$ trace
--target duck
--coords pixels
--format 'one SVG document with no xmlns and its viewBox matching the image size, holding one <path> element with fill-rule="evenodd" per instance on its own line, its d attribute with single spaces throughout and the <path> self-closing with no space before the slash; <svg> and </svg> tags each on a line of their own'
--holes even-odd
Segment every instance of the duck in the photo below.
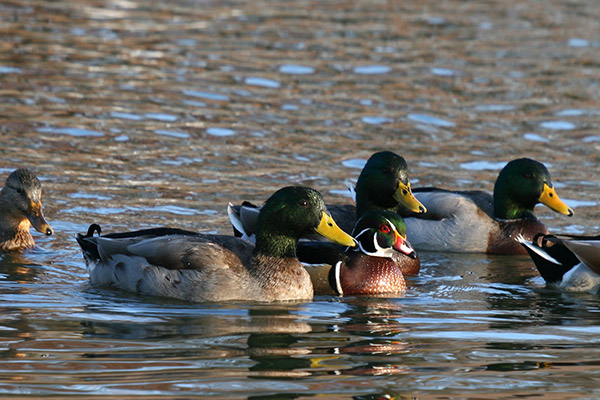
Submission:
<svg viewBox="0 0 600 400">
<path fill-rule="evenodd" d="M 536 204 L 541 203 L 558 213 L 569 216 L 575 213 L 560 199 L 553 185 L 549 171 L 541 162 L 527 158 L 520 158 L 508 162 L 500 172 L 494 186 L 493 194 L 481 190 L 471 191 L 453 191 L 437 188 L 418 188 L 414 190 L 416 198 L 427 207 L 428 212 L 424 215 L 412 214 L 400 211 L 407 225 L 407 233 L 415 249 L 421 251 L 469 252 L 505 255 L 526 254 L 526 250 L 515 240 L 519 234 L 529 241 L 538 233 L 548 233 L 548 228 L 533 214 Z"/>
<path fill-rule="evenodd" d="M 407 163 L 403 157 L 394 152 L 388 151 L 380 151 L 371 155 L 362 169 L 354 188 L 355 200 L 356 205 L 348 204 L 336 204 L 326 206 L 343 231 L 351 232 L 358 218 L 370 211 L 377 210 L 384 210 L 419 215 L 427 212 L 426 207 L 415 198 L 411 189 Z M 256 221 L 260 208 L 248 201 L 244 201 L 240 206 L 229 203 L 227 210 L 234 231 L 234 235 L 248 240 L 253 241 Z M 416 275 L 420 269 L 420 260 L 418 256 L 414 258 L 408 258 L 404 259 L 405 274 Z"/>
<path fill-rule="evenodd" d="M 352 235 L 359 244 L 355 247 L 345 247 L 324 241 L 298 242 L 297 253 L 300 261 L 304 263 L 307 270 L 311 276 L 316 295 L 334 294 L 340 296 L 402 293 L 407 289 L 403 271 L 405 261 L 418 256 L 406 238 L 406 225 L 398 213 L 382 210 L 366 212 L 355 224 Z"/>
<path fill-rule="evenodd" d="M 371 155 L 362 169 L 354 188 L 355 200 L 356 205 L 350 204 L 342 204 L 326 205 L 329 211 L 342 230 L 350 232 L 353 228 L 358 218 L 367 212 L 373 210 L 386 210 L 396 212 L 400 210 L 407 213 L 424 214 L 428 211 L 413 195 L 408 174 L 408 167 L 404 158 L 396 153 L 389 151 L 380 151 Z M 233 227 L 235 235 L 253 240 L 252 234 L 255 228 L 256 217 L 260 208 L 248 201 L 244 201 L 241 205 L 232 205 L 228 209 L 229 217 Z"/>
<path fill-rule="evenodd" d="M 10 173 L 0 193 L 0 251 L 7 252 L 17 252 L 35 247 L 35 242 L 30 231 L 31 227 L 46 235 L 52 235 L 54 231 L 44 216 L 42 204 L 42 186 L 37 176 L 30 170 L 26 168 L 19 168 Z"/>
<path fill-rule="evenodd" d="M 321 194 L 312 188 L 300 186 L 289 186 L 278 190 L 267 199 L 258 216 L 256 228 L 256 245 L 234 236 L 203 234 L 172 228 L 157 228 L 104 235 L 93 235 L 102 231 L 97 224 L 92 224 L 86 234 L 78 234 L 77 241 L 81 247 L 88 271 L 91 285 L 101 287 L 114 287 L 139 294 L 174 298 L 191 302 L 247 301 L 267 302 L 311 300 L 313 296 L 313 287 L 309 276 L 296 256 L 296 246 L 300 237 L 315 232 L 337 243 L 351 247 L 356 246 L 356 240 L 339 228 L 328 212 Z"/>
<path fill-rule="evenodd" d="M 545 234 L 537 234 L 531 242 L 521 236 L 517 240 L 528 252 L 540 274 L 548 285 L 555 286 L 566 291 L 577 292 L 585 292 L 597 295 L 600 291 L 600 236 L 553 235 Z"/>
</svg>

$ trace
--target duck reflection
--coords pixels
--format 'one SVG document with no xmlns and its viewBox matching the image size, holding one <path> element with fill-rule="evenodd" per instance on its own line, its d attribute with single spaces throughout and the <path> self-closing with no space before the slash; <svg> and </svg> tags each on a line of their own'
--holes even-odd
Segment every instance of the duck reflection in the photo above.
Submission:
<svg viewBox="0 0 600 400">
<path fill-rule="evenodd" d="M 183 338 L 214 338 L 256 333 L 304 333 L 312 331 L 310 325 L 298 319 L 298 315 L 291 313 L 299 310 L 300 305 L 294 304 L 271 305 L 227 303 L 219 304 L 193 304 L 176 300 L 150 297 L 143 297 L 119 291 L 113 293 L 109 290 L 91 288 L 87 293 L 90 297 L 86 302 L 85 315 L 91 318 L 80 321 L 87 336 L 104 338 L 137 340 Z M 115 315 L 113 311 L 115 307 L 122 310 L 128 310 L 130 313 Z"/>
<path fill-rule="evenodd" d="M 397 356 L 411 351 L 409 344 L 392 336 L 407 329 L 396 319 L 401 318 L 402 305 L 392 299 L 358 297 L 345 299 L 345 304 L 350 306 L 335 320 L 344 321 L 341 325 L 336 324 L 325 327 L 316 323 L 313 327 L 313 332 L 310 336 L 294 333 L 252 333 L 248 339 L 248 353 L 251 359 L 258 363 L 250 368 L 253 377 L 297 377 L 313 375 L 375 375 L 405 373 L 407 368 L 397 364 L 398 358 L 394 357 L 394 362 L 390 362 L 389 356 Z M 263 311 L 253 314 L 254 318 L 262 319 L 267 315 Z M 362 339 L 354 340 L 355 336 Z M 329 344 L 324 347 L 321 343 Z M 363 339 L 366 335 L 370 339 Z"/>
<path fill-rule="evenodd" d="M 16 253 L 0 253 L 0 274 L 1 280 L 20 283 L 32 282 L 38 275 L 38 269 L 33 267 L 39 266 L 31 263 L 28 259 L 23 257 L 20 253 Z M 15 287 L 11 287 L 11 291 L 17 289 L 17 293 L 27 293 L 31 291 L 31 288 L 21 287 L 17 288 Z"/>
</svg>

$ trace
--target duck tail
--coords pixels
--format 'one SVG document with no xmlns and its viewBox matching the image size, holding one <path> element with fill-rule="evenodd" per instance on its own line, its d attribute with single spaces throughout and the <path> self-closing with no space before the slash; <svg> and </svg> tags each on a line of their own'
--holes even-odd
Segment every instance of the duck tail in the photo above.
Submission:
<svg viewBox="0 0 600 400">
<path fill-rule="evenodd" d="M 98 224 L 94 223 L 89 226 L 86 234 L 77 233 L 76 239 L 81 248 L 86 259 L 98 259 L 99 257 L 98 251 L 96 243 L 86 239 L 93 238 L 95 233 L 101 234 L 101 228 Z"/>
<path fill-rule="evenodd" d="M 563 275 L 579 262 L 569 250 L 559 241 L 555 241 L 552 235 L 537 234 L 531 242 L 520 235 L 515 239 L 526 249 L 533 261 L 540 274 L 547 283 L 558 283 L 562 281 Z"/>
</svg>

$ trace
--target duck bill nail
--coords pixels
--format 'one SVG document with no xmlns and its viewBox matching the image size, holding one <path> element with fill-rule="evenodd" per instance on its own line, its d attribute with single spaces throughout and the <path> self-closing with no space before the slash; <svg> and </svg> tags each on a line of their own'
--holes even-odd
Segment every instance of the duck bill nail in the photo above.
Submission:
<svg viewBox="0 0 600 400">
<path fill-rule="evenodd" d="M 412 212 L 419 213 L 425 213 L 427 210 L 425 206 L 417 200 L 412 191 L 410 187 L 410 183 L 406 184 L 400 182 L 394 194 L 394 199 L 401 205 Z"/>
<path fill-rule="evenodd" d="M 554 188 L 549 186 L 548 184 L 544 183 L 543 191 L 539 198 L 539 202 L 545 205 L 554 211 L 566 215 L 571 216 L 574 214 L 573 210 L 564 203 L 558 196 Z"/>
<path fill-rule="evenodd" d="M 400 236 L 398 234 L 396 242 L 393 247 L 398 251 L 406 255 L 410 255 L 415 252 L 411 245 Z"/>
<path fill-rule="evenodd" d="M 42 206 L 41 202 L 39 203 L 35 203 L 31 202 L 31 210 L 28 216 L 28 219 L 33 227 L 38 231 L 46 235 L 50 235 L 54 232 L 52 228 L 45 219 L 42 210 Z"/>
<path fill-rule="evenodd" d="M 340 228 L 338 226 L 331 216 L 324 212 L 323 211 L 320 222 L 315 231 L 324 237 L 336 243 L 347 246 L 352 247 L 357 247 L 357 242 L 350 235 L 345 232 Z"/>
</svg>

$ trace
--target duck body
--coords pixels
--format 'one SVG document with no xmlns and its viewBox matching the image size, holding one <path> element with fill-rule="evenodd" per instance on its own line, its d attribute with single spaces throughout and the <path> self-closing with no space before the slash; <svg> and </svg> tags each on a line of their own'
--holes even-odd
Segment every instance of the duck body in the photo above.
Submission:
<svg viewBox="0 0 600 400">
<path fill-rule="evenodd" d="M 418 250 L 458 252 L 478 252 L 490 254 L 525 254 L 526 250 L 515 240 L 520 235 L 530 241 L 537 233 L 548 233 L 547 227 L 537 219 L 533 212 L 535 205 L 540 202 L 557 212 L 571 216 L 574 212 L 561 201 L 553 188 L 549 173 L 543 164 L 536 161 L 524 158 L 509 162 L 500 173 L 495 185 L 493 194 L 483 191 L 453 191 L 436 188 L 420 188 L 414 190 L 415 196 L 429 211 L 424 215 L 412 215 L 399 211 L 404 214 L 408 234 L 414 247 Z"/>
<path fill-rule="evenodd" d="M 27 169 L 17 169 L 10 174 L 6 181 L 5 185 L 0 192 L 0 251 L 21 251 L 35 246 L 35 242 L 30 232 L 31 227 L 47 235 L 51 235 L 54 231 L 45 219 L 42 208 L 42 192 L 41 183 L 34 173 Z"/>
<path fill-rule="evenodd" d="M 578 292 L 585 292 L 597 295 L 600 291 L 600 236 L 589 236 L 561 235 L 557 236 L 539 234 L 531 241 L 519 237 L 519 242 L 528 252 L 541 275 L 548 285 L 553 285 L 565 291 Z"/>
<path fill-rule="evenodd" d="M 319 242 L 300 242 L 297 249 L 299 258 L 302 262 L 309 264 L 320 264 L 306 267 L 310 274 L 316 294 L 359 295 L 401 293 L 407 289 L 403 271 L 410 262 L 417 259 L 416 254 L 406 239 L 406 228 L 400 216 L 392 212 L 378 210 L 370 212 L 359 219 L 354 227 L 353 234 L 358 243 L 357 248 L 345 248 L 331 243 Z"/>
<path fill-rule="evenodd" d="M 350 236 L 341 231 L 327 213 L 320 194 L 312 189 L 300 187 L 289 187 L 276 192 L 265 204 L 259 218 L 256 245 L 239 238 L 222 235 L 209 235 L 168 228 L 160 228 L 98 236 L 92 236 L 98 230 L 95 224 L 91 226 L 86 235 L 78 235 L 77 240 L 83 251 L 92 285 L 115 287 L 137 293 L 155 296 L 170 297 L 195 302 L 218 301 L 275 301 L 308 300 L 313 297 L 313 288 L 308 274 L 296 257 L 295 251 L 298 235 L 316 232 L 345 245 L 354 246 L 355 242 Z"/>
<path fill-rule="evenodd" d="M 545 225 L 537 219 L 513 219 L 501 220 L 495 218 L 489 208 L 493 203 L 493 197 L 491 193 L 476 191 L 455 192 L 439 189 L 429 189 L 423 190 L 415 189 L 415 195 L 430 211 L 429 219 L 421 218 L 405 218 L 407 229 L 411 239 L 411 243 L 417 250 L 432 251 L 463 252 L 475 252 L 491 254 L 525 254 L 524 248 L 514 239 L 520 234 L 527 238 L 531 239 L 538 233 L 548 233 Z"/>
<path fill-rule="evenodd" d="M 162 228 L 112 234 L 92 237 L 93 225 L 87 235 L 78 235 L 77 239 L 83 250 L 88 268 L 90 282 L 93 286 L 104 287 L 114 287 L 136 293 L 162 297 L 170 297 L 192 302 L 229 301 L 238 300 L 273 301 L 278 297 L 277 293 L 269 293 L 252 279 L 249 268 L 240 267 L 246 265 L 251 266 L 251 255 L 255 245 L 241 239 L 217 235 L 208 235 L 168 228 Z M 311 298 L 306 286 L 306 277 L 300 276 L 296 282 L 301 286 L 305 283 L 303 290 L 297 291 L 291 290 L 284 296 L 292 296 L 299 299 Z M 293 263 L 282 262 L 284 266 L 293 268 Z M 219 290 L 211 290 L 210 287 L 219 287 Z"/>
</svg>

